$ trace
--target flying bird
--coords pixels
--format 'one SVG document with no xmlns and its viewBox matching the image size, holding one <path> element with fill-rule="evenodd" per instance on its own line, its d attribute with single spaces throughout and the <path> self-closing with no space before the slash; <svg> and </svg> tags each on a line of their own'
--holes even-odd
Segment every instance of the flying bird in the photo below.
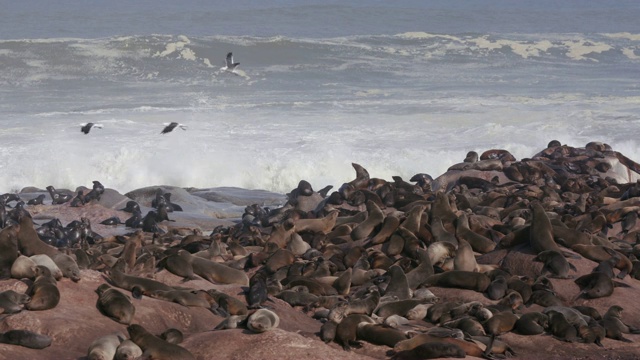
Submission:
<svg viewBox="0 0 640 360">
<path fill-rule="evenodd" d="M 172 123 L 164 123 L 165 127 L 162 131 L 161 134 L 165 134 L 170 132 L 174 130 L 176 127 L 180 127 L 182 130 L 186 130 L 187 128 L 187 126 L 186 125 L 175 122 L 170 122 Z"/>
<path fill-rule="evenodd" d="M 93 127 L 102 129 L 104 125 L 100 124 L 95 124 L 91 122 L 87 123 L 81 124 L 81 132 L 85 133 L 83 134 L 88 134 Z"/>
<path fill-rule="evenodd" d="M 226 65 L 219 70 L 224 71 L 228 71 L 237 75 L 241 75 L 237 72 L 236 67 L 241 63 L 234 63 L 233 60 L 233 56 L 232 52 L 229 52 L 226 57 Z"/>
</svg>

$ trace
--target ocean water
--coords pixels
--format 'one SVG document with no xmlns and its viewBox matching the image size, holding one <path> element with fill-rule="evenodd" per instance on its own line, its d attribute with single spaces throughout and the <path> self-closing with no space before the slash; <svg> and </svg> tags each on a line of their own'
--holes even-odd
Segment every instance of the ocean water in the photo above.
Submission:
<svg viewBox="0 0 640 360">
<path fill-rule="evenodd" d="M 640 4 L 636 1 L 310 1 L 108 1 L 27 1 L 3 3 L 0 24 L 0 192 L 16 191 L 25 186 L 72 188 L 99 180 L 106 186 L 124 192 L 150 185 L 193 187 L 233 186 L 287 193 L 305 178 L 316 188 L 341 184 L 355 177 L 351 162 L 362 164 L 372 176 L 387 179 L 396 174 L 406 179 L 417 173 L 441 174 L 451 165 L 461 161 L 469 150 L 508 149 L 518 158 L 532 156 L 553 139 L 578 147 L 590 141 L 603 141 L 640 162 Z M 220 72 L 227 52 L 233 52 L 242 76 Z M 176 121 L 189 127 L 160 136 L 165 123 Z M 95 122 L 105 127 L 81 134 L 80 123 Z"/>
</svg>

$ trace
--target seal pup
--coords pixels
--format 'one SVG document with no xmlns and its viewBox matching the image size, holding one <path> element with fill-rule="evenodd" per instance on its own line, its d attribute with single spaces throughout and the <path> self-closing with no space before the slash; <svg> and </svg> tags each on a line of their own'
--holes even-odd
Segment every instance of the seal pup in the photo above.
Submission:
<svg viewBox="0 0 640 360">
<path fill-rule="evenodd" d="M 141 210 L 139 204 L 135 201 L 131 200 L 126 203 L 125 208 L 118 210 L 121 211 L 127 212 L 129 213 L 133 213 L 136 211 L 140 212 Z"/>
<path fill-rule="evenodd" d="M 220 71 L 227 71 L 237 75 L 240 75 L 238 71 L 236 70 L 237 66 L 241 63 L 234 63 L 233 55 L 232 52 L 228 52 L 226 56 L 225 62 L 225 66 L 220 68 Z"/>
<path fill-rule="evenodd" d="M 58 205 L 63 204 L 71 200 L 73 196 L 73 195 L 67 192 L 62 192 L 57 190 L 52 186 L 50 185 L 46 187 L 46 188 L 50 195 L 52 199 L 52 204 L 54 205 Z"/>
<path fill-rule="evenodd" d="M 124 340 L 124 336 L 120 333 L 117 333 L 103 336 L 93 341 L 88 350 L 87 360 L 110 360 L 115 357 L 116 351 L 122 340 Z"/>
<path fill-rule="evenodd" d="M 578 340 L 578 333 L 576 328 L 568 322 L 565 316 L 560 312 L 552 310 L 546 313 L 548 317 L 549 321 L 549 325 L 548 329 L 555 339 L 567 342 L 574 342 Z"/>
<path fill-rule="evenodd" d="M 25 347 L 33 349 L 43 349 L 51 345 L 53 339 L 47 335 L 37 333 L 27 330 L 13 329 L 15 330 L 10 330 L 4 333 L 0 333 L 0 343 L 15 345 L 19 345 Z"/>
<path fill-rule="evenodd" d="M 103 127 L 103 125 L 101 124 L 97 124 L 90 122 L 86 123 L 81 124 L 81 128 L 80 131 L 86 135 L 89 134 L 90 130 L 93 128 L 97 128 L 102 129 Z"/>
<path fill-rule="evenodd" d="M 0 292 L 0 309 L 3 309 L 3 314 L 9 314 L 16 313 L 21 311 L 23 305 L 31 301 L 31 297 L 26 294 L 22 294 L 17 292 L 13 290 L 8 290 Z"/>
<path fill-rule="evenodd" d="M 615 282 L 607 275 L 600 272 L 595 272 L 578 277 L 574 282 L 580 287 L 581 291 L 574 299 L 577 299 L 583 296 L 588 299 L 592 299 L 609 296 L 612 294 L 616 286 L 629 286 L 625 284 Z"/>
<path fill-rule="evenodd" d="M 114 359 L 117 360 L 133 360 L 137 359 L 141 356 L 143 352 L 139 346 L 129 339 L 125 339 L 127 340 L 122 341 L 118 347 Z"/>
<path fill-rule="evenodd" d="M 160 338 L 172 344 L 178 344 L 182 342 L 184 338 L 184 337 L 183 333 L 179 330 L 174 328 L 169 328 L 159 335 Z"/>
<path fill-rule="evenodd" d="M 187 128 L 187 126 L 183 124 L 176 122 L 172 122 L 170 123 L 164 123 L 165 126 L 161 132 L 161 134 L 164 134 L 172 132 L 176 127 L 180 127 L 182 130 L 186 130 Z"/>
<path fill-rule="evenodd" d="M 143 354 L 142 358 L 151 358 L 157 360 L 195 360 L 195 357 L 186 349 L 177 345 L 169 343 L 150 333 L 143 327 L 137 324 L 133 324 L 126 327 L 131 340 L 139 346 L 143 350 Z"/>
<path fill-rule="evenodd" d="M 361 314 L 352 314 L 347 316 L 337 324 L 335 338 L 336 342 L 342 346 L 345 351 L 350 351 L 352 345 L 357 346 L 361 346 L 361 343 L 357 341 L 357 328 L 360 323 L 364 322 L 372 324 L 375 324 L 375 321 L 367 315 Z"/>
<path fill-rule="evenodd" d="M 42 205 L 45 198 L 45 194 L 41 194 L 34 198 L 27 201 L 27 205 Z"/>
<path fill-rule="evenodd" d="M 218 324 L 214 329 L 214 330 L 218 330 L 233 329 L 238 328 L 239 325 L 245 324 L 246 321 L 248 317 L 248 315 L 230 315 Z"/>
<path fill-rule="evenodd" d="M 34 282 L 27 290 L 26 294 L 31 297 L 31 301 L 26 304 L 25 308 L 29 310 L 44 310 L 51 309 L 58 305 L 60 298 L 60 293 L 57 287 L 55 279 L 48 268 L 39 264 L 36 268 L 36 277 Z"/>
<path fill-rule="evenodd" d="M 575 266 L 567 261 L 563 254 L 557 251 L 553 250 L 546 250 L 539 253 L 533 260 L 544 263 L 541 273 L 541 275 L 545 275 L 547 272 L 551 273 L 550 277 L 565 279 L 573 278 L 573 276 L 569 276 L 568 273 L 570 269 L 577 272 L 577 270 Z"/>
<path fill-rule="evenodd" d="M 633 342 L 622 335 L 624 334 L 640 334 L 640 330 L 629 326 L 624 323 L 621 319 L 621 314 L 623 310 L 622 306 L 615 305 L 610 307 L 603 317 L 601 323 L 606 331 L 606 337 L 609 338 L 626 342 Z"/>
<path fill-rule="evenodd" d="M 535 335 L 542 334 L 548 327 L 549 323 L 549 319 L 547 315 L 543 313 L 539 312 L 530 312 L 522 315 L 516 322 L 514 330 L 519 334 L 524 335 Z"/>
<path fill-rule="evenodd" d="M 248 317 L 247 322 L 247 328 L 254 332 L 261 333 L 278 327 L 280 321 L 278 315 L 274 312 L 270 310 L 266 309 L 258 309 Z"/>
<path fill-rule="evenodd" d="M 120 323 L 130 325 L 135 313 L 135 308 L 128 296 L 113 288 L 112 288 L 107 284 L 103 284 L 98 287 L 96 291 L 99 297 L 97 301 L 97 306 L 100 311 L 107 316 Z"/>
</svg>

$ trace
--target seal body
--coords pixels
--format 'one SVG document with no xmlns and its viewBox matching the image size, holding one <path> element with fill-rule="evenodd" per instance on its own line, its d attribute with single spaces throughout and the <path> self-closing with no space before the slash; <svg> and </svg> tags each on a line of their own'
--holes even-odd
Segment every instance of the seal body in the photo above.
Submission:
<svg viewBox="0 0 640 360">
<path fill-rule="evenodd" d="M 270 330 L 279 326 L 279 319 L 278 315 L 274 312 L 266 309 L 258 309 L 252 314 L 248 317 L 247 322 L 247 328 L 252 331 L 260 333 Z"/>
<path fill-rule="evenodd" d="M 46 335 L 40 334 L 26 330 L 10 330 L 4 333 L 0 333 L 0 343 L 10 344 L 14 345 L 18 345 L 29 348 L 36 349 L 43 349 L 51 345 L 52 341 L 52 338 Z"/>
<path fill-rule="evenodd" d="M 99 296 L 97 303 L 98 308 L 107 316 L 122 324 L 131 324 L 135 312 L 135 308 L 128 296 L 113 288 L 106 284 L 102 284 L 96 291 Z"/>
<path fill-rule="evenodd" d="M 31 297 L 31 301 L 25 305 L 25 308 L 29 310 L 46 310 L 51 309 L 58 305 L 60 298 L 60 293 L 57 287 L 56 281 L 47 267 L 40 265 L 36 267 L 36 277 L 34 282 L 27 291 L 27 294 Z"/>
<path fill-rule="evenodd" d="M 177 345 L 169 343 L 155 336 L 138 324 L 134 324 L 127 327 L 131 340 L 139 346 L 143 351 L 143 358 L 149 358 L 157 360 L 195 360 L 195 357 L 187 350 Z"/>
</svg>

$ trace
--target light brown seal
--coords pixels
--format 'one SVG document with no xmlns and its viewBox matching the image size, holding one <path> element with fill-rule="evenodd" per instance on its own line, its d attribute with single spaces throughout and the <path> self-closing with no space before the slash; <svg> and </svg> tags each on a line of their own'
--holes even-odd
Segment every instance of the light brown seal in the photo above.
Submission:
<svg viewBox="0 0 640 360">
<path fill-rule="evenodd" d="M 247 328 L 252 331 L 259 333 L 261 333 L 278 327 L 280 321 L 278 316 L 275 312 L 265 309 L 258 309 L 248 317 L 247 322 Z"/>
<path fill-rule="evenodd" d="M 141 348 L 136 344 L 132 340 L 127 339 L 122 341 L 118 347 L 114 359 L 117 360 L 134 360 L 139 358 L 143 353 Z"/>
<path fill-rule="evenodd" d="M 30 258 L 23 255 L 19 255 L 15 260 L 11 266 L 11 277 L 16 279 L 31 278 L 35 278 L 35 271 L 37 264 Z"/>
<path fill-rule="evenodd" d="M 131 340 L 139 346 L 143 351 L 142 358 L 150 358 L 156 360 L 195 360 L 195 358 L 189 351 L 178 345 L 171 344 L 155 336 L 138 324 L 134 324 L 127 327 L 128 332 Z"/>
<path fill-rule="evenodd" d="M 124 337 L 122 334 L 117 333 L 103 336 L 93 341 L 88 350 L 87 360 L 110 360 L 114 359 L 117 349 Z"/>
</svg>

